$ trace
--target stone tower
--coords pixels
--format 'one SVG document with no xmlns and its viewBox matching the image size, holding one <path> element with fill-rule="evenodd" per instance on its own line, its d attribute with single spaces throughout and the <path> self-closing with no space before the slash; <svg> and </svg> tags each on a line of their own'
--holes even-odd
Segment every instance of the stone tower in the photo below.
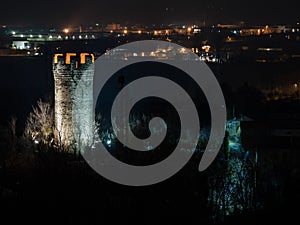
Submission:
<svg viewBox="0 0 300 225">
<path fill-rule="evenodd" d="M 56 137 L 66 146 L 76 147 L 76 151 L 83 151 L 85 146 L 91 145 L 93 136 L 94 124 L 93 97 L 94 58 L 94 55 L 87 53 L 66 53 L 64 54 L 55 54 L 53 61 L 53 70 L 55 89 L 55 119 Z"/>
</svg>

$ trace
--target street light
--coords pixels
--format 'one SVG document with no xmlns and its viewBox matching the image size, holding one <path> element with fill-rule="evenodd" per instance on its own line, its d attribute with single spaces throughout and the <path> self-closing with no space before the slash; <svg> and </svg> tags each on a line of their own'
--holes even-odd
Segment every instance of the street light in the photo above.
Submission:
<svg viewBox="0 0 300 225">
<path fill-rule="evenodd" d="M 68 34 L 70 32 L 68 28 L 66 28 L 62 31 L 66 34 Z"/>
</svg>

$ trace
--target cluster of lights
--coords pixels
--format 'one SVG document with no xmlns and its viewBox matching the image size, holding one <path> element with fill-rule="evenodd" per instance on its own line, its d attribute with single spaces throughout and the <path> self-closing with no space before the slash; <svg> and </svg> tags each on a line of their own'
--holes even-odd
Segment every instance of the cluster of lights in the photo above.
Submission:
<svg viewBox="0 0 300 225">
<path fill-rule="evenodd" d="M 124 29 L 123 32 L 123 34 L 127 35 L 127 33 L 128 35 L 130 31 L 128 29 Z M 139 31 L 132 31 L 132 33 L 135 33 L 142 34 L 142 30 L 137 30 Z M 111 30 L 110 29 L 110 33 L 113 33 L 115 31 Z"/>
<path fill-rule="evenodd" d="M 74 40 L 77 38 L 74 35 L 70 37 L 68 37 L 71 32 L 71 29 L 69 28 L 65 28 L 61 31 L 67 36 L 63 37 L 67 40 L 70 38 Z M 140 35 L 144 33 L 143 32 L 142 30 L 129 31 L 126 26 L 122 32 L 124 36 L 130 33 L 135 33 Z M 157 36 L 158 35 L 162 35 L 164 34 L 169 35 L 169 30 L 161 31 L 163 30 L 155 30 L 154 32 L 153 30 L 153 35 Z M 183 26 L 184 29 L 186 29 L 187 33 L 190 33 L 194 31 L 196 27 L 194 24 L 193 26 L 187 27 L 188 26 Z M 52 40 L 55 39 L 55 36 L 50 35 L 49 34 L 48 39 Z M 12 36 L 18 34 L 14 31 L 11 31 Z M 56 37 L 58 38 L 56 39 L 62 39 L 62 36 L 60 35 Z M 26 36 L 20 33 L 20 37 L 23 38 Z M 83 39 L 84 37 L 80 35 L 78 37 L 79 39 Z M 44 36 L 42 35 L 38 35 L 38 38 L 42 38 Z M 32 38 L 35 36 L 31 34 L 30 35 L 29 37 Z M 93 35 L 92 34 L 91 38 L 95 39 L 95 36 Z M 114 30 L 110 30 L 110 33 L 114 33 Z M 87 35 L 85 36 L 86 40 L 88 38 Z"/>
<path fill-rule="evenodd" d="M 200 54 L 202 55 L 198 58 L 202 61 L 207 62 L 212 62 L 214 63 L 218 61 L 216 57 L 216 56 L 208 54 L 209 53 L 204 53 L 206 54 Z"/>
</svg>

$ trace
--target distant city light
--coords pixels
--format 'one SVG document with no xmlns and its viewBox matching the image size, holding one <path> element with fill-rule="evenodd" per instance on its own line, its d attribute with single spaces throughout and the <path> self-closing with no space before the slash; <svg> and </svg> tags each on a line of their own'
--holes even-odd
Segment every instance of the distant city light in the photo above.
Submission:
<svg viewBox="0 0 300 225">
<path fill-rule="evenodd" d="M 259 28 L 257 31 L 258 36 L 259 35 L 261 34 L 261 30 Z M 262 32 L 264 32 L 264 29 L 262 29 Z"/>
<path fill-rule="evenodd" d="M 210 50 L 211 46 L 207 45 L 203 45 L 205 46 L 202 46 L 202 50 L 204 50 L 207 54 Z"/>
<path fill-rule="evenodd" d="M 139 29 L 138 34 L 142 34 L 142 31 L 140 30 Z"/>
<path fill-rule="evenodd" d="M 192 28 L 190 27 L 188 27 L 187 31 L 190 33 L 192 30 Z"/>
<path fill-rule="evenodd" d="M 13 36 L 14 35 L 17 33 L 14 31 L 11 32 Z"/>
<path fill-rule="evenodd" d="M 201 31 L 201 29 L 197 28 L 195 30 L 194 28 L 194 33 L 200 33 Z"/>
<path fill-rule="evenodd" d="M 125 29 L 123 32 L 125 33 L 123 34 L 128 34 L 128 30 Z"/>
<path fill-rule="evenodd" d="M 66 28 L 62 31 L 67 34 L 68 33 L 70 32 L 68 28 Z"/>
</svg>

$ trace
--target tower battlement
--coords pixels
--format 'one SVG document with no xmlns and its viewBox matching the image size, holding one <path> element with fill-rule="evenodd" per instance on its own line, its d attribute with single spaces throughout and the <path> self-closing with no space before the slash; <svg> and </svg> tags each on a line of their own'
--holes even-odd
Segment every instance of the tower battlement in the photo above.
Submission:
<svg viewBox="0 0 300 225">
<path fill-rule="evenodd" d="M 74 144 L 76 145 L 77 149 L 82 150 L 85 146 L 90 145 L 92 141 L 94 120 L 93 115 L 93 91 L 94 63 L 94 55 L 89 53 L 59 53 L 54 55 L 53 60 L 53 71 L 55 87 L 55 125 L 57 133 L 56 136 L 61 142 L 67 146 Z"/>
<path fill-rule="evenodd" d="M 58 65 L 64 65 L 67 67 L 65 68 L 74 69 L 80 69 L 85 67 L 91 64 L 93 64 L 95 59 L 94 54 L 88 53 L 64 53 L 66 54 L 60 53 L 56 53 L 58 54 L 54 54 L 53 61 L 53 65 L 54 67 Z"/>
</svg>

